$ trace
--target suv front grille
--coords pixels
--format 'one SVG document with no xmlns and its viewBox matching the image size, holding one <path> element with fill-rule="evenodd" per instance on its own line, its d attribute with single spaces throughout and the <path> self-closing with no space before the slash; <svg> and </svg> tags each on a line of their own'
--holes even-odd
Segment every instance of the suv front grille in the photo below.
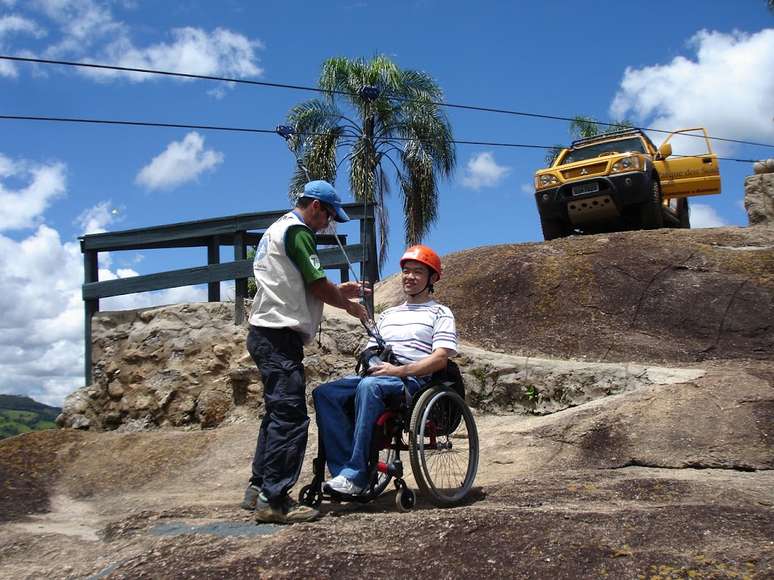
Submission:
<svg viewBox="0 0 774 580">
<path fill-rule="evenodd" d="M 569 169 L 561 172 L 564 179 L 575 179 L 589 176 L 589 177 L 606 173 L 608 163 L 606 161 L 580 167 Z"/>
</svg>

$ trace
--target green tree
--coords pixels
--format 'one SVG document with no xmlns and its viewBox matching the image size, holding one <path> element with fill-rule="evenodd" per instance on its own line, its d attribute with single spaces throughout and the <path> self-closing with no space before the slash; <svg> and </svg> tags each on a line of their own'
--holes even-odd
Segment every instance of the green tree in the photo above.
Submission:
<svg viewBox="0 0 774 580">
<path fill-rule="evenodd" d="M 380 265 L 386 258 L 389 223 L 384 201 L 393 180 L 397 181 L 402 196 L 406 244 L 420 243 L 438 217 L 438 177 L 447 178 L 453 173 L 456 161 L 451 126 L 445 114 L 437 104 L 443 97 L 441 88 L 424 72 L 401 69 L 385 56 L 379 54 L 370 60 L 361 59 L 331 58 L 323 63 L 318 86 L 325 91 L 323 98 L 314 99 L 295 105 L 288 114 L 288 121 L 296 131 L 288 142 L 307 171 L 309 179 L 325 179 L 334 183 L 341 164 L 347 161 L 349 168 L 349 188 L 357 201 L 377 202 Z M 306 173 L 299 167 L 291 179 L 290 196 L 293 201 L 307 180 Z"/>
<path fill-rule="evenodd" d="M 569 132 L 572 140 L 588 138 L 634 127 L 633 123 L 627 119 L 616 121 L 612 125 L 600 124 L 594 117 L 581 116 L 575 116 L 569 125 Z M 561 151 L 564 146 L 556 145 L 547 152 L 545 159 L 547 165 L 551 165 L 556 157 Z"/>
</svg>

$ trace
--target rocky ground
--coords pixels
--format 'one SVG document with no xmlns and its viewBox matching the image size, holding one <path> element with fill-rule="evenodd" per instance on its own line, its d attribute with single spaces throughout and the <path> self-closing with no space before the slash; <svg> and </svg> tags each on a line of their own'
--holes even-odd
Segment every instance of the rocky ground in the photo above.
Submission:
<svg viewBox="0 0 774 580">
<path fill-rule="evenodd" d="M 238 507 L 249 470 L 261 407 L 261 381 L 244 348 L 244 328 L 233 325 L 233 304 L 184 305 L 102 315 L 95 318 L 95 381 L 66 399 L 60 423 L 69 429 L 28 434 L 0 441 L 0 578 L 358 578 L 388 574 L 395 577 L 612 578 L 774 578 L 774 227 L 705 230 L 665 230 L 573 237 L 546 243 L 479 248 L 447 256 L 437 298 L 453 307 L 464 342 L 459 357 L 479 431 L 481 456 L 476 486 L 463 506 L 438 510 L 420 496 L 414 511 L 399 514 L 392 489 L 370 505 L 324 505 L 321 521 L 287 527 L 255 524 L 250 514 Z M 345 317 L 329 312 L 318 341 L 308 348 L 305 363 L 310 386 L 351 371 L 364 331 Z M 379 286 L 375 302 L 383 307 L 400 299 L 395 279 Z M 308 482 L 316 438 L 313 431 L 300 483 Z"/>
<path fill-rule="evenodd" d="M 774 457 L 771 452 L 774 421 L 774 390 L 770 365 L 756 361 L 708 364 L 703 375 L 686 383 L 652 384 L 544 416 L 476 414 L 481 440 L 481 462 L 476 488 L 465 506 L 438 510 L 422 499 L 410 514 L 396 511 L 393 490 L 368 506 L 324 505 L 325 516 L 318 522 L 287 527 L 254 525 L 249 513 L 238 508 L 258 426 L 253 416 L 213 430 L 124 432 L 54 431 L 24 435 L 0 442 L 0 520 L 0 578 L 238 578 L 271 577 L 355 578 L 386 573 L 398 577 L 460 577 L 567 578 L 766 578 L 774 575 Z M 308 482 L 312 443 L 301 479 Z"/>
</svg>

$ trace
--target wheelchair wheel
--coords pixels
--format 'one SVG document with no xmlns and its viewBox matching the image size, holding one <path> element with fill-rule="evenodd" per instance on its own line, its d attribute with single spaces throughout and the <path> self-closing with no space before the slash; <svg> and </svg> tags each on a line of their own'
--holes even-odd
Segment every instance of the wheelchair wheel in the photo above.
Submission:
<svg viewBox="0 0 774 580">
<path fill-rule="evenodd" d="M 300 490 L 299 497 L 299 503 L 306 506 L 316 508 L 320 506 L 323 500 L 322 491 L 319 489 L 315 489 L 310 485 L 306 485 Z"/>
<path fill-rule="evenodd" d="M 386 473 L 377 472 L 375 475 L 376 477 L 376 481 L 373 488 L 373 496 L 376 497 L 382 494 L 393 477 Z M 380 450 L 378 454 L 378 461 L 389 465 L 394 461 L 396 453 L 394 449 L 389 448 Z"/>
<path fill-rule="evenodd" d="M 420 489 L 437 506 L 448 506 L 460 502 L 471 489 L 477 472 L 479 453 L 477 429 L 470 409 L 460 395 L 442 387 L 433 387 L 422 393 L 413 410 L 410 423 L 409 434 L 410 457 L 413 474 Z"/>
<path fill-rule="evenodd" d="M 406 487 L 401 487 L 397 492 L 395 501 L 397 510 L 404 513 L 410 511 L 414 507 L 416 499 L 413 491 Z"/>
</svg>

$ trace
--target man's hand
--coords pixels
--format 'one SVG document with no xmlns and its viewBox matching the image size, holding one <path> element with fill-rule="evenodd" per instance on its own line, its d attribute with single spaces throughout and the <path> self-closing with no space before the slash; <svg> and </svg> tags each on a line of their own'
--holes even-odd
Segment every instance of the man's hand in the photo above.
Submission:
<svg viewBox="0 0 774 580">
<path fill-rule="evenodd" d="M 362 322 L 366 322 L 369 318 L 368 312 L 364 306 L 358 302 L 353 302 L 348 300 L 345 309 L 348 313 L 354 317 L 359 318 Z"/>
<path fill-rule="evenodd" d="M 406 366 L 397 366 L 383 361 L 379 366 L 373 367 L 375 369 L 371 372 L 369 372 L 369 376 L 393 376 L 402 378 L 408 376 L 406 372 Z"/>
<path fill-rule="evenodd" d="M 343 296 L 349 299 L 355 299 L 360 297 L 361 286 L 362 287 L 364 296 L 368 296 L 372 294 L 372 290 L 369 282 L 365 281 L 360 283 L 354 282 L 347 282 L 339 284 L 338 287 Z"/>
</svg>

